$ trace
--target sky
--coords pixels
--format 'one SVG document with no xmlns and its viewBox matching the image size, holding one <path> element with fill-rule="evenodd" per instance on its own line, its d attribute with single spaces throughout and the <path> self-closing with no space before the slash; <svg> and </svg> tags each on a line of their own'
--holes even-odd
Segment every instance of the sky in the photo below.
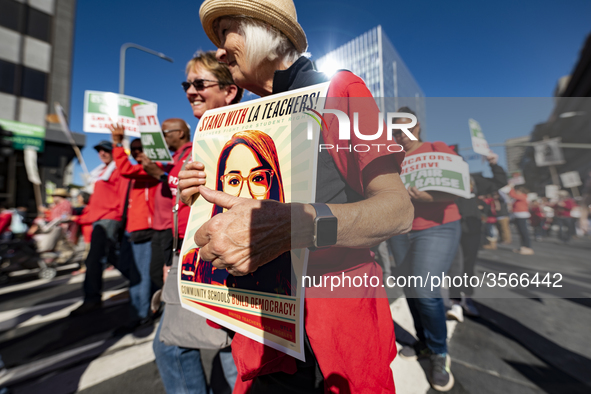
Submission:
<svg viewBox="0 0 591 394">
<path fill-rule="evenodd" d="M 535 124 L 546 121 L 553 107 L 552 95 L 558 79 L 572 71 L 586 37 L 591 31 L 591 2 L 587 0 L 549 1 L 545 0 L 451 1 L 424 0 L 402 1 L 349 0 L 329 1 L 295 0 L 299 20 L 307 36 L 312 61 L 378 25 L 382 27 L 427 97 L 427 136 L 430 141 L 441 141 L 466 147 L 471 146 L 467 118 L 478 119 L 489 143 L 501 143 L 510 138 L 529 135 Z M 187 61 L 199 50 L 216 50 L 201 28 L 199 17 L 200 1 L 104 0 L 99 2 L 77 1 L 71 104 L 68 111 L 72 131 L 82 132 L 84 90 L 119 92 L 119 52 L 122 44 L 130 42 L 161 52 L 174 59 L 174 64 L 130 48 L 126 57 L 125 94 L 158 103 L 159 120 L 174 117 L 184 118 L 194 130 L 196 121 L 181 86 Z M 110 139 L 108 134 L 87 134 L 83 156 L 90 170 L 100 164 L 93 146 L 103 139 Z M 469 151 L 465 151 L 471 171 L 486 171 L 487 167 Z M 501 164 L 505 165 L 503 147 L 492 149 L 500 155 Z M 80 166 L 76 165 L 75 183 L 81 184 Z"/>
</svg>

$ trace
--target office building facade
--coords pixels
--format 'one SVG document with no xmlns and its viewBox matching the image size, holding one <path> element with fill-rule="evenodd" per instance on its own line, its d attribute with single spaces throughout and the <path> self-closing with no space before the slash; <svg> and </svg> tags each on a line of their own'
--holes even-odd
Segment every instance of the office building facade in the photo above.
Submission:
<svg viewBox="0 0 591 394">
<path fill-rule="evenodd" d="M 416 112 L 423 126 L 422 131 L 426 132 L 425 123 L 426 115 L 425 98 L 424 93 L 385 33 L 380 25 L 376 27 L 316 60 L 315 63 L 318 70 L 330 74 L 339 69 L 346 69 L 353 72 L 364 80 L 372 94 L 377 100 L 380 110 L 387 112 L 394 112 L 402 106 L 407 106 Z"/>
<path fill-rule="evenodd" d="M 54 112 L 54 103 L 59 102 L 68 112 L 70 104 L 73 42 L 76 0 L 0 0 L 0 121 L 6 127 L 41 130 L 43 142 L 33 148 L 38 151 L 38 165 L 43 186 L 48 181 L 60 187 L 69 182 L 67 175 L 71 171 L 74 152 L 58 124 L 47 122 L 48 116 Z M 10 205 L 16 204 L 34 206 L 33 189 L 26 176 L 22 146 L 15 145 L 14 154 L 3 159 L 0 165 L 0 199 L 4 200 Z M 75 142 L 80 147 L 84 146 L 85 138 L 83 134 L 74 133 Z"/>
</svg>

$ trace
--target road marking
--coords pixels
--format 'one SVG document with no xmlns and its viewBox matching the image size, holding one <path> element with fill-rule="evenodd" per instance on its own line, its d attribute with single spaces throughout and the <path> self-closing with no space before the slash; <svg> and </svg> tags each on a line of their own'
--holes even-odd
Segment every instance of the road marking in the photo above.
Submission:
<svg viewBox="0 0 591 394">
<path fill-rule="evenodd" d="M 6 331 L 11 329 L 20 328 L 52 321 L 64 318 L 69 316 L 70 312 L 82 304 L 84 298 L 80 297 L 44 304 L 20 308 L 3 312 L 0 313 L 0 331 Z M 103 307 L 110 307 L 124 303 L 128 301 L 128 297 L 116 297 L 128 291 L 128 288 L 106 291 L 102 295 L 103 303 Z M 45 314 L 44 311 L 49 311 L 55 308 L 64 305 L 64 307 L 56 311 Z M 18 319 L 28 314 L 32 314 L 21 321 Z"/>
<path fill-rule="evenodd" d="M 0 288 L 0 295 L 6 294 L 18 291 L 25 290 L 32 288 L 40 288 L 52 286 L 75 284 L 76 283 L 83 283 L 85 275 L 81 274 L 82 275 L 57 277 L 52 279 L 39 279 L 24 283 L 4 287 Z M 116 270 L 111 270 L 103 272 L 103 279 L 114 278 L 122 276 L 120 272 Z"/>
<path fill-rule="evenodd" d="M 151 348 L 155 332 L 155 328 L 150 335 L 143 338 L 137 338 L 129 334 L 117 340 L 113 338 L 99 341 L 73 349 L 65 351 L 55 355 L 10 369 L 0 380 L 0 386 L 13 385 L 20 382 L 29 381 L 40 376 L 46 375 L 59 370 L 65 370 L 69 367 L 78 366 L 92 359 L 83 377 L 80 383 L 86 378 L 84 385 L 97 384 L 155 359 Z M 146 349 L 152 354 L 147 354 Z M 79 385 L 79 390 L 83 389 Z"/>
</svg>

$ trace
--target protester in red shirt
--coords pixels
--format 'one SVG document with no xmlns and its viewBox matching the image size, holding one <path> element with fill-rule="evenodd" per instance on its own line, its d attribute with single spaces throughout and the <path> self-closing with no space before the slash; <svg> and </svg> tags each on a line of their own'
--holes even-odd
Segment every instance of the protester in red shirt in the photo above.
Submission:
<svg viewBox="0 0 591 394">
<path fill-rule="evenodd" d="M 528 220 L 531 216 L 527 199 L 528 189 L 523 186 L 512 187 L 508 195 L 514 200 L 513 205 L 513 211 L 514 221 L 520 235 L 521 245 L 520 249 L 514 250 L 514 252 L 524 255 L 533 255 L 534 251 L 531 247 L 531 242 L 529 234 L 529 230 L 527 224 Z"/>
<path fill-rule="evenodd" d="M 316 393 L 325 391 L 394 393 L 394 384 L 390 364 L 395 355 L 393 326 L 384 288 L 362 289 L 370 296 L 348 299 L 328 298 L 326 289 L 310 288 L 306 290 L 305 309 L 305 363 L 239 334 L 234 335 L 232 348 L 239 375 L 235 391 L 243 389 L 245 382 L 252 382 L 252 392 Z M 308 265 L 314 274 L 341 275 L 343 265 L 348 268 L 347 274 L 382 276 L 381 270 L 372 257 L 369 248 L 391 236 L 409 230 L 412 211 L 409 197 L 399 177 L 399 166 L 404 153 L 373 149 L 367 152 L 348 152 L 347 145 L 366 143 L 351 130 L 351 140 L 339 140 L 337 117 L 327 116 L 328 127 L 322 127 L 323 142 L 342 149 L 322 150 L 318 170 L 317 201 L 321 210 L 329 209 L 338 222 L 334 246 L 311 252 Z M 308 59 L 300 56 L 307 46 L 305 35 L 295 18 L 295 6 L 290 2 L 280 9 L 269 0 L 261 0 L 237 3 L 208 0 L 201 6 L 200 17 L 208 36 L 218 47 L 218 59 L 227 63 L 236 84 L 261 96 L 268 96 L 327 81 L 327 76 L 316 72 Z M 313 205 L 236 197 L 204 187 L 203 171 L 214 174 L 216 169 L 207 169 L 200 163 L 190 163 L 179 177 L 183 198 L 189 202 L 197 191 L 208 201 L 228 210 L 216 215 L 197 230 L 195 240 L 202 258 L 236 276 L 245 276 L 288 250 L 314 246 L 314 219 L 317 215 Z M 362 80 L 350 72 L 340 72 L 331 79 L 328 108 L 344 111 L 352 120 L 354 112 L 373 120 L 360 126 L 364 134 L 375 134 L 375 122 L 379 112 L 374 99 Z M 356 110 L 356 97 L 366 104 L 363 111 Z M 374 143 L 391 144 L 383 133 Z M 250 18 L 232 17 L 249 14 Z"/>
<path fill-rule="evenodd" d="M 555 211 L 555 219 L 556 223 L 559 227 L 559 239 L 566 243 L 569 242 L 572 236 L 576 235 L 576 222 L 577 218 L 573 218 L 571 215 L 572 210 L 577 207 L 577 203 L 570 196 L 568 191 L 564 190 L 559 190 L 559 200 L 553 207 Z"/>
<path fill-rule="evenodd" d="M 123 196 L 125 196 L 127 183 L 123 179 L 113 160 L 112 153 L 112 142 L 103 140 L 93 148 L 97 150 L 103 164 L 93 171 L 97 177 L 94 187 L 94 191 L 85 210 L 82 215 L 72 218 L 75 222 L 82 225 L 87 224 L 93 224 L 90 249 L 85 264 L 87 269 L 83 287 L 84 293 L 84 303 L 78 308 L 72 311 L 70 315 L 77 315 L 100 309 L 102 305 L 102 279 L 103 265 L 102 260 L 106 255 L 108 263 L 117 267 L 120 266 L 116 253 L 116 246 L 119 241 L 119 235 L 123 210 Z M 122 268 L 121 273 L 128 274 L 127 270 Z M 122 258 L 123 263 L 127 263 L 126 259 Z"/>
<path fill-rule="evenodd" d="M 113 144 L 113 157 L 123 178 L 129 180 L 126 196 L 127 209 L 125 229 L 129 237 L 134 260 L 130 270 L 130 288 L 129 288 L 131 304 L 134 313 L 131 320 L 127 326 L 127 330 L 131 330 L 142 324 L 149 322 L 150 302 L 152 294 L 152 286 L 150 276 L 150 267 L 153 231 L 154 197 L 159 181 L 146 174 L 141 164 L 131 165 L 122 143 L 125 129 L 119 125 L 111 125 Z M 131 156 L 137 160 L 139 155 L 144 151 L 140 139 L 134 139 L 130 145 Z"/>
<path fill-rule="evenodd" d="M 426 282 L 429 275 L 440 275 L 450 268 L 458 248 L 461 235 L 460 216 L 456 203 L 457 195 L 434 191 L 420 191 L 413 185 L 408 190 L 415 208 L 412 229 L 410 233 L 392 237 L 389 241 L 399 272 L 420 277 Z M 450 369 L 450 359 L 447 353 L 446 311 L 439 287 L 433 288 L 416 285 L 405 287 L 405 293 L 413 318 L 418 340 L 412 347 L 404 347 L 400 353 L 401 356 L 411 358 L 429 355 L 432 367 L 429 380 L 433 387 L 441 391 L 448 391 L 454 384 L 454 379 Z M 440 152 L 456 155 L 455 151 L 442 142 L 425 142 L 420 139 L 421 126 L 418 122 L 410 131 L 417 140 L 412 139 L 400 130 L 394 132 L 395 139 L 406 150 L 406 157 L 401 169 L 420 159 L 422 154 L 433 152 Z M 411 123 L 411 118 L 398 118 L 395 123 Z M 414 114 L 407 106 L 396 111 Z"/>
<path fill-rule="evenodd" d="M 62 188 L 57 188 L 52 192 L 53 204 L 49 209 L 40 206 L 40 210 L 45 216 L 47 222 L 55 222 L 48 228 L 43 230 L 43 223 L 47 224 L 42 220 L 36 219 L 33 226 L 29 230 L 30 233 L 34 233 L 33 237 L 35 240 L 37 248 L 37 252 L 46 252 L 54 250 L 60 238 L 68 229 L 68 224 L 60 223 L 60 220 L 65 220 L 69 219 L 72 213 L 72 206 L 68 198 L 68 193 L 66 189 Z"/>
<path fill-rule="evenodd" d="M 138 157 L 143 166 L 143 173 L 159 180 L 160 184 L 156 190 L 154 221 L 154 234 L 152 240 L 152 254 L 150 271 L 153 283 L 160 289 L 163 285 L 163 267 L 169 267 L 172 263 L 173 213 L 173 207 L 178 181 L 177 175 L 183 163 L 191 158 L 192 146 L 189 126 L 184 120 L 175 118 L 165 120 L 162 124 L 162 130 L 169 149 L 174 152 L 173 161 L 165 166 L 160 163 L 153 162 L 142 152 Z M 179 227 L 179 236 L 183 238 L 190 208 L 181 202 L 178 213 Z"/>
</svg>

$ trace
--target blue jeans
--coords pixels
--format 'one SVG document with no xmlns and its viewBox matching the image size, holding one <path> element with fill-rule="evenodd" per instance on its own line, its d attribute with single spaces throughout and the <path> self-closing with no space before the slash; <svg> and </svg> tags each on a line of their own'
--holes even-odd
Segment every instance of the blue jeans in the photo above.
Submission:
<svg viewBox="0 0 591 394">
<path fill-rule="evenodd" d="M 168 346 L 159 340 L 160 332 L 164 316 L 163 314 L 157 329 L 153 343 L 153 349 L 156 357 L 156 361 L 165 390 L 169 394 L 207 394 L 207 386 L 199 349 L 184 348 L 176 346 Z M 237 377 L 237 370 L 230 351 L 221 351 L 219 354 L 224 375 L 229 385 L 233 390 Z"/>
<path fill-rule="evenodd" d="M 129 294 L 130 292 L 130 300 L 133 311 L 138 319 L 143 319 L 148 317 L 152 292 L 151 291 L 150 266 L 151 256 L 151 241 L 146 241 L 141 243 L 137 243 L 131 242 L 131 246 L 133 253 L 134 267 L 131 271 Z"/>
<path fill-rule="evenodd" d="M 521 246 L 524 247 L 531 248 L 531 242 L 528 228 L 527 223 L 529 219 L 523 218 L 515 218 L 515 223 L 519 233 L 521 242 Z"/>
<path fill-rule="evenodd" d="M 431 291 L 431 281 L 427 279 L 428 275 L 441 277 L 442 273 L 446 273 L 450 267 L 457 251 L 461 235 L 460 221 L 456 221 L 419 231 L 415 231 L 393 237 L 388 241 L 398 267 L 400 265 L 399 275 L 409 275 L 421 277 L 423 282 L 428 281 L 427 286 L 405 287 L 405 292 L 419 340 L 424 342 L 433 353 L 440 354 L 447 353 L 447 334 L 445 310 L 439 287 L 435 287 Z"/>
</svg>

